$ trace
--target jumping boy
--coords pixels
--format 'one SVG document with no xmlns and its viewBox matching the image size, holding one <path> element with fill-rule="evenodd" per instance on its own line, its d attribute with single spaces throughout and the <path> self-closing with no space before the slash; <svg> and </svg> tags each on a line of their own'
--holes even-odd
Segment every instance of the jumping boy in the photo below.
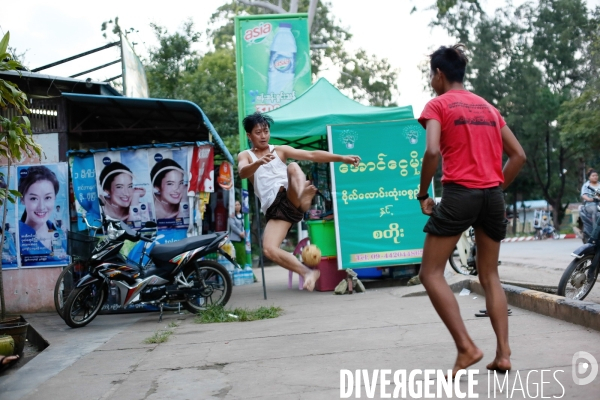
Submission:
<svg viewBox="0 0 600 400">
<path fill-rule="evenodd" d="M 352 155 L 343 156 L 323 151 L 307 151 L 293 148 L 286 145 L 279 146 L 269 145 L 270 125 L 274 122 L 270 117 L 257 112 L 244 118 L 243 125 L 252 146 L 250 150 L 240 152 L 238 156 L 238 172 L 241 179 L 250 179 L 261 202 L 261 210 L 266 218 L 267 222 L 263 238 L 263 251 L 268 258 L 283 267 L 299 274 L 304 278 L 304 288 L 312 292 L 321 273 L 317 270 L 313 270 L 298 261 L 297 257 L 279 248 L 292 224 L 302 221 L 304 213 L 309 209 L 317 190 L 306 178 L 298 164 L 293 162 L 286 166 L 287 159 L 306 160 L 317 162 L 341 162 L 358 166 L 361 157 Z"/>
</svg>

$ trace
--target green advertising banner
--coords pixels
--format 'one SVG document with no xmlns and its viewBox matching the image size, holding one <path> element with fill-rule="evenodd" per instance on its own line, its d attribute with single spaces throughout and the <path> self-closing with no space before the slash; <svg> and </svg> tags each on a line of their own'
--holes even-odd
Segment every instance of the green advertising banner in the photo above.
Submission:
<svg viewBox="0 0 600 400">
<path fill-rule="evenodd" d="M 311 67 L 309 33 L 306 14 L 285 14 L 283 15 L 269 15 L 236 17 L 236 35 L 238 90 L 240 112 L 245 115 L 250 114 L 256 111 L 265 112 L 271 111 L 292 101 L 311 86 Z"/>
<path fill-rule="evenodd" d="M 422 158 L 425 148 L 425 131 L 415 119 L 362 124 L 337 125 L 328 126 L 328 139 L 330 152 L 345 155 L 359 155 L 362 160 L 358 167 L 337 163 L 331 163 L 338 264 L 339 269 L 395 266 L 421 263 L 425 234 L 423 229 L 428 217 L 421 213 L 416 196 L 419 190 Z M 434 195 L 431 187 L 430 196 Z"/>
</svg>

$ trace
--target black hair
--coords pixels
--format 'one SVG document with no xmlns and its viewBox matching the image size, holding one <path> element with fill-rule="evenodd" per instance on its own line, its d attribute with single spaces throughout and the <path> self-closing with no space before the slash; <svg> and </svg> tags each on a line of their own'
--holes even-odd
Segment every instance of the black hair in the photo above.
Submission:
<svg viewBox="0 0 600 400">
<path fill-rule="evenodd" d="M 174 167 L 180 170 L 184 169 L 176 162 L 172 159 L 166 158 L 155 164 L 151 171 L 151 180 L 154 186 L 159 188 L 162 181 L 166 174 L 173 169 L 170 169 L 162 171 L 156 175 L 158 171 L 166 167 Z"/>
<path fill-rule="evenodd" d="M 112 162 L 102 170 L 99 179 L 103 190 L 109 191 L 111 186 L 112 182 L 118 174 L 113 174 L 107 177 L 108 174 L 114 171 L 119 170 L 125 170 L 131 173 L 131 171 L 128 167 L 123 164 L 119 162 Z"/>
<path fill-rule="evenodd" d="M 259 112 L 254 113 L 249 115 L 244 118 L 242 122 L 244 128 L 247 133 L 251 133 L 254 127 L 258 125 L 265 125 L 270 128 L 270 127 L 274 122 L 270 116 L 263 114 Z"/>
<path fill-rule="evenodd" d="M 463 83 L 468 57 L 465 55 L 466 47 L 460 43 L 450 47 L 442 46 L 430 55 L 430 65 L 431 71 L 435 73 L 438 68 L 444 74 L 450 83 Z"/>
<path fill-rule="evenodd" d="M 587 172 L 587 179 L 589 180 L 590 177 L 592 173 L 597 173 L 597 171 L 595 169 L 591 168 L 589 168 Z"/>
<path fill-rule="evenodd" d="M 53 186 L 55 194 L 57 194 L 60 186 L 57 178 L 54 172 L 44 166 L 34 166 L 27 168 L 27 175 L 19 179 L 18 187 L 18 191 L 24 196 L 30 187 L 35 183 L 39 181 L 46 180 L 50 182 Z M 25 222 L 27 215 L 27 211 L 24 211 L 22 216 L 21 221 Z"/>
</svg>

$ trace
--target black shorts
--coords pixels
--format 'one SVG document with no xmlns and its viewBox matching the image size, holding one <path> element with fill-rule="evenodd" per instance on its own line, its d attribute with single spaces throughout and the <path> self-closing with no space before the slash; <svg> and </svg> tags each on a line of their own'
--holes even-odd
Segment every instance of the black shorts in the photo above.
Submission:
<svg viewBox="0 0 600 400">
<path fill-rule="evenodd" d="M 289 222 L 293 224 L 298 222 L 302 220 L 304 216 L 304 213 L 294 206 L 290 201 L 287 196 L 287 190 L 283 189 L 277 194 L 276 198 L 272 204 L 267 210 L 265 215 L 267 223 L 271 219 L 283 220 Z"/>
<path fill-rule="evenodd" d="M 508 221 L 505 216 L 504 194 L 500 186 L 484 189 L 472 189 L 456 184 L 444 184 L 441 202 L 434 207 L 433 212 L 423 230 L 424 232 L 439 236 L 452 236 L 460 234 L 470 227 L 481 227 L 488 236 L 498 242 L 505 238 Z"/>
</svg>

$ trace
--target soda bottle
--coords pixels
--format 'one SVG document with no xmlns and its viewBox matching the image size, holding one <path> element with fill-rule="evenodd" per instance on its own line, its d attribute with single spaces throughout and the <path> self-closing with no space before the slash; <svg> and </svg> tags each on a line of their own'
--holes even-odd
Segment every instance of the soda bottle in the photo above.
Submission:
<svg viewBox="0 0 600 400">
<path fill-rule="evenodd" d="M 277 94 L 282 93 L 292 93 L 294 85 L 295 68 L 297 48 L 295 39 L 291 29 L 291 23 L 280 23 L 276 34 L 273 40 L 270 50 L 270 55 L 267 90 L 269 94 L 273 93 Z"/>
</svg>

